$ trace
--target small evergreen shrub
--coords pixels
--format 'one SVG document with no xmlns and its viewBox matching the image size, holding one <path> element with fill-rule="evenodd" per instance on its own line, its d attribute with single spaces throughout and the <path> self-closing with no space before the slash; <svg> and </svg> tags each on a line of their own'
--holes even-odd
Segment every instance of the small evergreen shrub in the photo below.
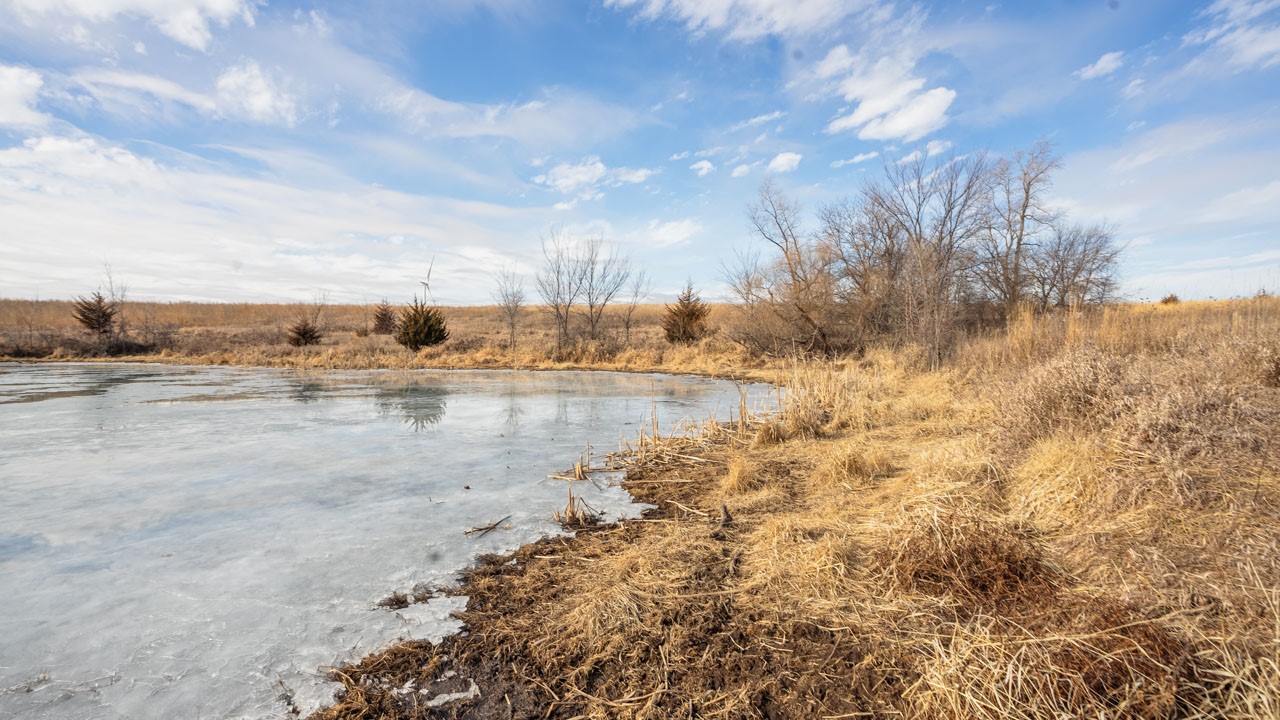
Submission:
<svg viewBox="0 0 1280 720">
<path fill-rule="evenodd" d="M 667 341 L 674 344 L 693 344 L 706 335 L 708 331 L 706 320 L 710 312 L 710 307 L 702 301 L 689 283 L 678 297 L 675 305 L 667 305 L 662 320 L 662 324 Z"/>
<path fill-rule="evenodd" d="M 448 339 L 449 334 L 444 317 L 438 308 L 428 305 L 415 297 L 411 305 L 401 310 L 400 316 L 395 328 L 394 337 L 398 343 L 410 350 L 416 352 L 422 348 L 437 345 Z"/>
<path fill-rule="evenodd" d="M 80 297 L 75 300 L 73 307 L 73 317 L 88 330 L 101 336 L 110 335 L 115 330 L 116 318 L 119 308 L 115 302 L 107 299 L 101 292 L 96 291 L 87 297 Z"/>
<path fill-rule="evenodd" d="M 286 329 L 286 340 L 291 346 L 298 347 L 318 345 L 323 338 L 323 332 L 317 324 L 308 319 L 301 319 Z"/>
<path fill-rule="evenodd" d="M 373 315 L 373 333 L 387 335 L 391 334 L 395 331 L 396 323 L 396 314 L 394 309 L 385 298 L 376 306 Z"/>
<path fill-rule="evenodd" d="M 1180 303 L 1180 299 L 1178 295 L 1172 293 L 1165 296 L 1160 300 L 1160 304 L 1167 305 L 1172 305 Z"/>
</svg>

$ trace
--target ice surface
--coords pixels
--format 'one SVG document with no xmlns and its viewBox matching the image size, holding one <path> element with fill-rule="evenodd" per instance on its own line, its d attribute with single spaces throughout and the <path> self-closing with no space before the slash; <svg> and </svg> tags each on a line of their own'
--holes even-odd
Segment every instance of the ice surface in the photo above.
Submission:
<svg viewBox="0 0 1280 720">
<path fill-rule="evenodd" d="M 556 530 L 550 513 L 566 501 L 565 482 L 545 477 L 571 467 L 588 441 L 599 458 L 646 425 L 655 407 L 662 428 L 737 408 L 739 396 L 734 384 L 694 378 L 606 373 L 430 372 L 307 373 L 218 368 L 75 364 L 67 365 L 0 365 L 0 716 L 20 718 L 285 718 L 284 689 L 306 713 L 331 699 L 335 686 L 324 681 L 320 668 L 354 660 L 398 638 L 438 638 L 457 628 L 450 615 L 465 599 L 444 597 L 395 612 L 375 605 L 393 591 L 448 584 L 480 553 L 503 552 Z M 612 517 L 639 512 L 620 488 L 577 482 L 573 491 Z M 463 531 L 508 516 L 508 526 L 479 538 Z M 768 392 L 759 386 L 749 389 L 756 402 Z"/>
</svg>

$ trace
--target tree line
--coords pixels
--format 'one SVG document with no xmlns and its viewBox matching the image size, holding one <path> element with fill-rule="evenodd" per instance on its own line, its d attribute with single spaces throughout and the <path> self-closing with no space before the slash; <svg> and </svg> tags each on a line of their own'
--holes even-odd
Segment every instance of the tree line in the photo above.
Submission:
<svg viewBox="0 0 1280 720">
<path fill-rule="evenodd" d="M 1047 196 L 1060 161 L 1043 140 L 1007 158 L 992 160 L 981 153 L 961 157 L 927 158 L 918 155 L 886 166 L 884 179 L 866 183 L 855 196 L 819 207 L 814 230 L 805 230 L 801 208 L 768 180 L 747 212 L 752 232 L 767 254 L 754 250 L 743 253 L 724 273 L 743 316 L 734 332 L 737 339 L 758 352 L 831 354 L 858 350 L 876 342 L 919 343 L 938 360 L 960 332 L 976 326 L 1006 321 L 1023 308 L 1038 311 L 1109 301 L 1116 296 L 1119 250 L 1113 228 L 1103 223 L 1082 226 L 1048 205 Z"/>
</svg>

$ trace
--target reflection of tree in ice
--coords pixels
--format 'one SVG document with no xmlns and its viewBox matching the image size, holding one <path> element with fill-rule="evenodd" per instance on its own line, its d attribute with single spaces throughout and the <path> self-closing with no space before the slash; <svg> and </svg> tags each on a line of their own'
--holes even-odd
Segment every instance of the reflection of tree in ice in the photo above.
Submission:
<svg viewBox="0 0 1280 720">
<path fill-rule="evenodd" d="M 380 411 L 387 414 L 395 413 L 403 416 L 405 422 L 416 432 L 439 423 L 445 413 L 448 391 L 438 386 L 415 383 L 399 386 L 378 388 L 375 401 Z"/>
<path fill-rule="evenodd" d="M 326 385 L 320 381 L 310 380 L 291 380 L 290 396 L 294 401 L 302 403 L 311 403 L 316 402 L 322 398 L 326 391 Z"/>
<path fill-rule="evenodd" d="M 515 386 L 511 384 L 506 393 L 507 405 L 503 414 L 505 423 L 509 429 L 514 430 L 519 427 L 521 418 L 526 412 L 522 405 L 522 395 L 518 393 Z"/>
</svg>

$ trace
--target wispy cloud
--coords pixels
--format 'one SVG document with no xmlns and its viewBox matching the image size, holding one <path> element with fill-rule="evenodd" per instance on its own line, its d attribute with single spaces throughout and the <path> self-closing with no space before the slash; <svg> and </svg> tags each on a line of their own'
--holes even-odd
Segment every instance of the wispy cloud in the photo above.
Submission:
<svg viewBox="0 0 1280 720">
<path fill-rule="evenodd" d="M 518 253 L 529 227 L 538 227 L 549 217 L 546 210 L 520 210 L 489 203 L 467 202 L 377 188 L 343 177 L 329 187 L 309 185 L 296 178 L 254 177 L 204 163 L 186 166 L 163 163 L 95 138 L 41 135 L 0 151 L 0 205 L 6 207 L 6 224 L 32 238 L 58 238 L 61 262 L 50 264 L 47 245 L 27 242 L 0 253 L 0 271 L 8 293 L 65 297 L 84 292 L 85 284 L 100 273 L 102 260 L 108 260 L 140 297 L 204 300 L 307 300 L 319 289 L 330 290 L 334 301 L 358 301 L 384 293 L 387 286 L 412 289 L 434 253 L 437 274 L 445 278 L 440 299 L 469 297 L 469 288 L 488 286 L 487 268 L 502 265 Z"/>
<path fill-rule="evenodd" d="M 207 50 L 212 40 L 211 24 L 226 28 L 235 19 L 251 27 L 254 23 L 254 12 L 259 3 L 254 0 L 168 0 L 161 2 L 153 0 L 36 0 L 9 0 L 8 5 L 22 22 L 31 25 L 44 21 L 74 25 L 78 23 L 104 23 L 122 16 L 143 18 L 165 35 L 186 46 L 201 51 Z"/>
<path fill-rule="evenodd" d="M 692 170 L 700 177 L 704 177 L 716 170 L 716 168 L 714 164 L 707 160 L 701 160 L 689 166 L 690 170 Z"/>
<path fill-rule="evenodd" d="M 756 116 L 736 124 L 729 128 L 730 132 L 734 132 L 744 129 L 758 126 L 778 120 L 787 114 L 783 111 L 776 111 L 769 113 Z"/>
<path fill-rule="evenodd" d="M 1273 0 L 1217 0 L 1201 13 L 1208 20 L 1207 24 L 1188 33 L 1183 40 L 1188 45 L 1204 46 L 1225 56 L 1228 63 L 1237 69 L 1257 69 L 1268 68 L 1280 63 L 1280 3 Z"/>
<path fill-rule="evenodd" d="M 833 161 L 830 166 L 837 169 L 850 165 L 858 164 L 875 158 L 879 156 L 879 152 L 875 151 L 858 154 L 851 158 Z"/>
<path fill-rule="evenodd" d="M 1110 75 L 1119 70 L 1124 64 L 1124 52 L 1119 51 L 1105 53 L 1095 62 L 1077 71 L 1074 75 L 1083 80 L 1089 80 Z"/>
<path fill-rule="evenodd" d="M 865 12 L 877 3 L 855 0 L 720 0 L 716 2 L 701 0 L 604 0 L 606 6 L 637 9 L 642 17 L 649 19 L 669 18 L 685 24 L 690 31 L 699 34 L 714 31 L 724 32 L 729 38 L 737 40 L 753 40 L 769 35 L 792 37 L 824 32 L 848 17 Z"/>
</svg>

